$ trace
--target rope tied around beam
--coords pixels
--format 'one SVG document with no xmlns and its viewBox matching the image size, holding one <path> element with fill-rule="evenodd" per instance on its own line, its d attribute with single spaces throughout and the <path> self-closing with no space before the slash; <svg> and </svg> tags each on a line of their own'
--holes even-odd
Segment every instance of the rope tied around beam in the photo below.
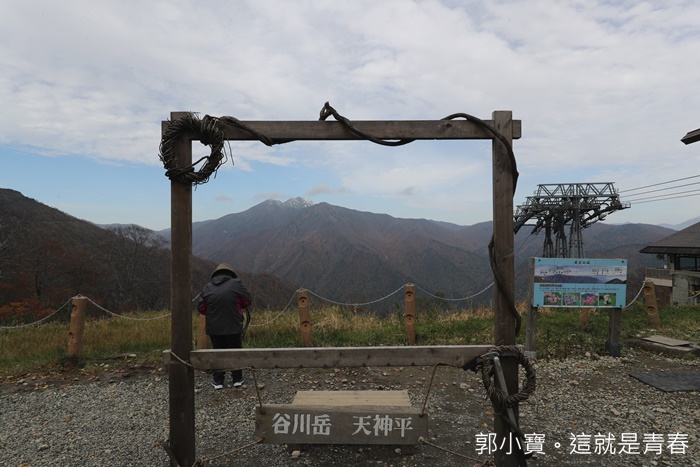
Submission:
<svg viewBox="0 0 700 467">
<path fill-rule="evenodd" d="M 186 113 L 183 117 L 170 122 L 164 133 L 160 146 L 159 156 L 166 169 L 166 176 L 173 181 L 189 185 L 196 185 L 206 183 L 209 179 L 228 158 L 224 148 L 225 134 L 218 124 L 217 120 L 208 116 L 201 119 L 194 113 Z M 211 148 L 211 154 L 201 158 L 193 164 L 182 167 L 178 163 L 175 148 L 182 136 L 188 136 L 194 139 L 198 139 L 202 144 Z M 195 170 L 196 165 L 206 160 L 199 170 Z"/>
<path fill-rule="evenodd" d="M 275 141 L 263 134 L 251 128 L 235 117 L 230 116 L 214 117 L 206 114 L 201 120 L 195 113 L 187 113 L 179 119 L 170 122 L 164 133 L 160 146 L 159 156 L 166 169 L 166 176 L 172 180 L 188 185 L 197 185 L 206 183 L 213 174 L 230 158 L 233 164 L 233 159 L 225 149 L 226 135 L 222 125 L 227 125 L 244 130 L 267 146 L 286 143 L 294 140 L 283 140 Z M 192 164 L 183 167 L 179 166 L 175 151 L 175 145 L 184 136 L 199 140 L 202 144 L 211 148 L 210 155 L 201 158 Z M 196 166 L 206 160 L 199 170 L 195 170 Z"/>
<path fill-rule="evenodd" d="M 329 116 L 333 116 L 337 121 L 341 123 L 352 133 L 362 138 L 370 141 L 376 144 L 395 147 L 405 145 L 414 142 L 416 139 L 401 139 L 397 141 L 391 141 L 380 139 L 356 129 L 350 122 L 350 120 L 340 114 L 327 102 L 326 102 L 320 112 L 319 121 L 325 121 Z"/>
</svg>

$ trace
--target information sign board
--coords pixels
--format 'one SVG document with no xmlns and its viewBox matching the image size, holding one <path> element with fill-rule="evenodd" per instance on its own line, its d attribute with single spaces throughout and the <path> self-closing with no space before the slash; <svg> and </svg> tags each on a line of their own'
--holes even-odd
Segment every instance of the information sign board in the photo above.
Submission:
<svg viewBox="0 0 700 467">
<path fill-rule="evenodd" d="M 624 306 L 626 298 L 627 260 L 621 259 L 556 258 L 555 258 L 535 258 L 534 266 L 533 307 L 565 307 L 588 308 L 619 308 Z"/>
</svg>

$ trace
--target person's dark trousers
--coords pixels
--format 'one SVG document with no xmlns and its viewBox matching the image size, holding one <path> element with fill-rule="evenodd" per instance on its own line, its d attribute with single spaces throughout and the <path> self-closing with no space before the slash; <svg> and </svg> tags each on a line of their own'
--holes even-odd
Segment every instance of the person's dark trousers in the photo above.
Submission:
<svg viewBox="0 0 700 467">
<path fill-rule="evenodd" d="M 238 349 L 242 348 L 242 334 L 232 334 L 230 335 L 211 335 L 209 336 L 214 349 Z M 213 372 L 213 380 L 215 384 L 223 385 L 225 380 L 225 371 Z M 234 384 L 243 380 L 242 370 L 235 370 L 231 372 Z"/>
</svg>

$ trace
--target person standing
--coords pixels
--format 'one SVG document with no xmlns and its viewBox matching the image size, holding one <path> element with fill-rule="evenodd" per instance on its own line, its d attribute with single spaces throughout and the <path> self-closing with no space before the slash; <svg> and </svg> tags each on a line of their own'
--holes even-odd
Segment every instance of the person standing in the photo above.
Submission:
<svg viewBox="0 0 700 467">
<path fill-rule="evenodd" d="M 252 301 L 250 293 L 229 264 L 223 263 L 218 265 L 211 275 L 211 281 L 204 286 L 201 293 L 197 308 L 200 313 L 206 316 L 206 333 L 209 337 L 214 349 L 229 349 L 242 348 L 243 316 L 243 309 L 249 306 Z M 225 371 L 214 371 L 212 384 L 215 389 L 223 389 L 225 380 Z M 233 387 L 240 387 L 244 384 L 242 370 L 232 370 Z"/>
</svg>

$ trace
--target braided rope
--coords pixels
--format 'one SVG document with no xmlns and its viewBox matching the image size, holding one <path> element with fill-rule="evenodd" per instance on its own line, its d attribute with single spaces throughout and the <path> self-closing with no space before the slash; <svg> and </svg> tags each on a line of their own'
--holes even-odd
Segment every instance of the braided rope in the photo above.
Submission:
<svg viewBox="0 0 700 467">
<path fill-rule="evenodd" d="M 0 326 L 0 329 L 15 329 L 27 327 L 35 325 L 47 320 L 63 309 L 66 305 L 72 301 L 73 298 L 69 299 L 62 305 L 54 311 L 45 317 L 33 322 L 20 325 L 12 326 Z"/>
<path fill-rule="evenodd" d="M 636 301 L 641 294 L 644 288 L 644 282 L 641 287 L 635 297 L 625 306 L 622 308 L 624 309 L 629 307 L 636 302 Z"/>
<path fill-rule="evenodd" d="M 287 310 L 294 299 L 296 295 L 293 295 L 290 299 L 287 304 L 276 316 L 269 320 L 263 323 L 257 324 L 250 324 L 250 327 L 261 327 L 271 323 L 275 321 Z"/>
<path fill-rule="evenodd" d="M 478 462 L 482 462 L 480 459 L 463 454 L 458 452 L 438 445 L 431 442 L 427 440 L 421 436 L 418 440 L 419 443 L 430 446 L 432 447 L 459 457 L 472 460 Z M 478 465 L 482 465 L 486 466 L 488 464 L 476 464 Z"/>
<path fill-rule="evenodd" d="M 265 438 L 261 438 L 254 441 L 243 446 L 241 446 L 232 450 L 213 457 L 207 458 L 200 458 L 194 463 L 192 467 L 203 466 L 205 463 L 213 461 L 230 455 L 245 450 L 263 442 Z"/>
<path fill-rule="evenodd" d="M 88 297 L 84 296 L 79 297 L 86 299 L 95 306 L 102 311 L 110 315 L 121 318 L 134 321 L 148 321 L 161 319 L 170 316 L 171 312 L 158 316 L 150 318 L 137 318 L 121 315 L 113 312 L 103 307 Z"/>
<path fill-rule="evenodd" d="M 206 183 L 209 179 L 227 159 L 224 149 L 225 134 L 218 124 L 218 119 L 207 116 L 200 120 L 195 113 L 186 113 L 183 117 L 170 122 L 167 128 L 164 132 L 160 146 L 159 156 L 166 169 L 166 176 L 179 183 L 196 185 Z M 212 147 L 210 155 L 201 158 L 193 164 L 183 167 L 179 167 L 175 151 L 175 147 L 183 135 L 190 135 L 195 139 L 199 139 L 202 144 Z M 199 170 L 195 171 L 196 165 L 206 159 L 206 161 Z"/>
<path fill-rule="evenodd" d="M 536 386 L 536 376 L 534 367 L 531 360 L 522 351 L 518 346 L 512 346 L 504 345 L 495 347 L 485 356 L 499 356 L 504 353 L 513 354 L 517 359 L 518 363 L 524 368 L 526 373 L 523 382 L 522 389 L 517 393 L 506 396 L 502 390 L 493 382 L 492 377 L 494 375 L 493 358 L 484 358 L 481 367 L 482 382 L 487 393 L 487 396 L 491 401 L 495 409 L 502 411 L 528 399 L 535 392 Z"/>
<path fill-rule="evenodd" d="M 418 286 L 415 286 L 424 293 L 433 298 L 446 301 L 462 301 L 471 299 L 476 297 L 485 292 L 493 286 L 495 282 L 493 282 L 480 291 L 472 295 L 460 298 L 449 298 L 441 297 L 434 295 Z"/>
<path fill-rule="evenodd" d="M 162 137 L 159 156 L 166 169 L 166 176 L 175 181 L 185 184 L 204 184 L 230 157 L 223 148 L 226 138 L 223 124 L 244 130 L 266 145 L 283 144 L 294 140 L 274 140 L 246 125 L 237 118 L 230 116 L 215 117 L 206 115 L 200 120 L 195 113 L 186 113 L 183 117 L 170 122 Z M 184 167 L 179 167 L 175 152 L 175 146 L 183 135 L 188 135 L 199 140 L 203 145 L 210 146 L 211 152 L 209 156 L 204 156 L 194 163 Z M 195 172 L 195 167 L 204 160 L 206 161 L 199 170 Z"/>
<path fill-rule="evenodd" d="M 439 362 L 434 365 L 427 391 L 424 400 L 420 414 L 421 417 L 425 415 L 425 412 L 435 376 L 438 366 L 447 366 L 460 368 L 462 366 L 453 364 Z"/>
<path fill-rule="evenodd" d="M 307 291 L 311 294 L 315 296 L 320 299 L 333 304 L 341 306 L 347 306 L 356 307 L 365 306 L 377 303 L 387 299 L 405 288 L 409 284 L 405 284 L 394 291 L 385 296 L 375 300 L 367 302 L 361 303 L 343 303 L 334 301 L 321 296 L 310 290 Z"/>
<path fill-rule="evenodd" d="M 364 139 L 366 139 L 376 144 L 387 146 L 394 146 L 392 147 L 400 146 L 414 142 L 416 139 L 403 139 L 396 141 L 389 141 L 377 138 L 372 136 L 357 129 L 351 124 L 349 119 L 340 115 L 327 101 L 320 112 L 319 121 L 325 121 L 330 116 L 332 116 L 354 134 Z"/>
</svg>

